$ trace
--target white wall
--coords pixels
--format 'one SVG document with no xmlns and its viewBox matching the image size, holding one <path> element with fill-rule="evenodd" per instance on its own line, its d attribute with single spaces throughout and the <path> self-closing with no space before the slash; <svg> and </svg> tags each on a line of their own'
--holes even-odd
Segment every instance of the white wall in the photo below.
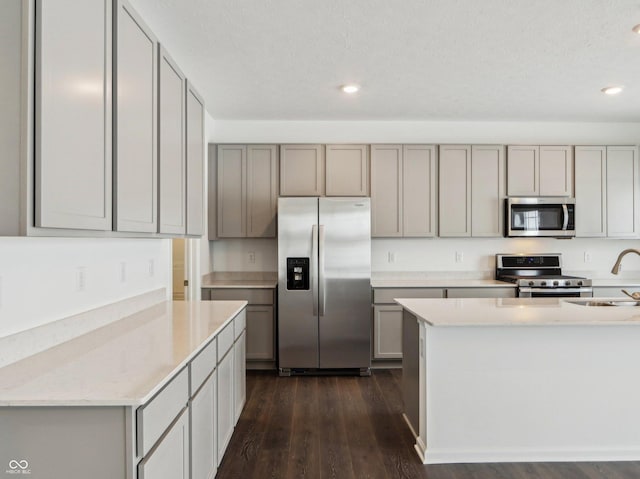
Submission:
<svg viewBox="0 0 640 479">
<path fill-rule="evenodd" d="M 356 143 L 426 143 L 573 144 L 640 144 L 640 123 L 485 122 L 466 122 L 294 121 L 231 121 L 211 119 L 208 125 L 208 141 L 216 143 L 323 143 L 339 142 Z M 567 240 L 545 239 L 442 239 L 376 239 L 372 241 L 372 268 L 374 272 L 399 271 L 470 272 L 492 276 L 496 253 L 527 252 L 563 252 L 566 272 L 584 272 L 590 276 L 601 278 L 613 277 L 609 272 L 619 252 L 628 247 L 640 247 L 640 240 L 579 239 Z M 276 271 L 277 244 L 275 240 L 220 240 L 209 243 L 210 262 L 208 271 Z M 640 257 L 627 257 L 623 262 L 623 276 L 640 276 Z M 456 251 L 463 252 L 463 262 L 455 263 Z M 256 263 L 252 264 L 248 261 L 249 252 L 255 252 Z M 584 252 L 590 253 L 591 263 L 584 263 Z M 388 252 L 394 252 L 395 262 L 389 263 Z"/>
<path fill-rule="evenodd" d="M 151 239 L 10 238 L 0 238 L 0 338 L 120 300 L 160 288 L 170 288 L 170 270 L 171 240 Z M 85 277 L 84 289 L 80 291 L 78 274 L 81 269 Z M 125 266 L 124 282 L 122 275 L 122 262 Z M 153 273 L 150 272 L 150 262 L 153 262 Z"/>
</svg>

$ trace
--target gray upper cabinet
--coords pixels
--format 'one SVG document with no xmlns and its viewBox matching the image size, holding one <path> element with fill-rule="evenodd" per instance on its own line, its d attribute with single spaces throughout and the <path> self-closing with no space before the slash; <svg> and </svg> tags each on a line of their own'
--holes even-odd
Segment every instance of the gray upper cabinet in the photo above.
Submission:
<svg viewBox="0 0 640 479">
<path fill-rule="evenodd" d="M 191 84 L 187 81 L 186 98 L 186 174 L 187 181 L 186 214 L 186 234 L 190 236 L 201 236 L 204 231 L 204 101 Z"/>
<path fill-rule="evenodd" d="M 505 195 L 505 166 L 504 145 L 442 145 L 440 149 L 439 165 L 440 185 L 439 216 L 440 220 L 439 237 L 501 237 L 503 228 L 502 201 Z"/>
<path fill-rule="evenodd" d="M 439 151 L 439 237 L 460 237 L 471 236 L 471 147 L 467 145 L 441 145 Z"/>
<path fill-rule="evenodd" d="M 403 236 L 428 237 L 435 235 L 435 194 L 436 148 L 431 145 L 371 145 L 371 191 L 372 237 L 399 237 Z"/>
<path fill-rule="evenodd" d="M 506 171 L 505 149 L 503 145 L 472 145 L 471 150 L 471 232 L 473 237 L 501 237 L 504 231 L 503 224 L 504 220 L 503 207 L 503 201 L 505 197 L 506 183 L 505 169 Z"/>
<path fill-rule="evenodd" d="M 112 230 L 112 102 L 111 97 L 112 71 L 112 5 L 110 0 L 89 0 L 80 2 L 72 0 L 37 1 L 35 112 L 35 225 L 41 227 L 98 230 Z"/>
<path fill-rule="evenodd" d="M 576 146 L 575 151 L 576 235 L 582 237 L 597 237 L 634 238 L 638 237 L 638 219 L 640 192 L 638 172 L 638 154 L 636 146 Z"/>
<path fill-rule="evenodd" d="M 571 146 L 533 146 L 511 145 L 508 147 L 507 162 L 507 195 L 512 196 L 571 196 L 573 192 L 573 150 Z"/>
<path fill-rule="evenodd" d="M 154 233 L 157 229 L 157 39 L 127 2 L 122 0 L 117 0 L 115 37 L 116 51 L 114 68 L 115 74 L 114 90 L 115 108 L 114 195 L 114 230 L 126 232 L 143 232 Z"/>
<path fill-rule="evenodd" d="M 161 45 L 159 51 L 159 210 L 159 232 L 167 234 L 184 235 L 186 231 L 186 192 L 185 129 L 185 86 L 186 80 L 184 75 Z"/>
<path fill-rule="evenodd" d="M 277 145 L 219 145 L 217 152 L 217 231 L 215 237 L 224 238 L 259 237 L 276 237 L 277 181 Z"/>
<path fill-rule="evenodd" d="M 325 192 L 325 173 L 324 146 L 317 144 L 302 144 L 298 145 L 280 145 L 280 196 L 323 196 Z"/>
<path fill-rule="evenodd" d="M 369 174 L 369 170 L 368 166 L 369 162 L 367 145 L 326 145 L 326 196 L 368 196 Z"/>
</svg>

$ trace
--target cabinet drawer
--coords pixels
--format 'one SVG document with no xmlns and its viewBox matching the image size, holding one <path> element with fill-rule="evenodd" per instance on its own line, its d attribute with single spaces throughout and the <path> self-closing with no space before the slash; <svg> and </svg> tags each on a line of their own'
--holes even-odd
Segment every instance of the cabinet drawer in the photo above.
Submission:
<svg viewBox="0 0 640 479">
<path fill-rule="evenodd" d="M 516 287 L 476 288 L 470 287 L 472 288 L 451 288 L 447 290 L 447 297 L 450 298 L 514 298 L 516 295 Z"/>
<path fill-rule="evenodd" d="M 274 290 L 270 288 L 248 289 L 223 288 L 225 289 L 210 289 L 210 300 L 246 300 L 250 304 L 264 304 L 269 305 L 274 303 Z"/>
<path fill-rule="evenodd" d="M 137 413 L 137 447 L 139 455 L 145 456 L 175 418 L 186 405 L 188 401 L 189 390 L 188 383 L 188 372 L 186 367 L 181 372 L 176 375 L 169 383 L 146 404 L 138 408 Z"/>
<path fill-rule="evenodd" d="M 193 396 L 216 366 L 217 362 L 217 342 L 215 337 L 209 344 L 205 346 L 203 350 L 191 361 L 190 366 L 191 381 L 190 396 Z"/>
<path fill-rule="evenodd" d="M 394 298 L 444 298 L 444 289 L 438 288 L 378 288 L 374 290 L 374 303 L 379 304 L 395 304 Z"/>
<path fill-rule="evenodd" d="M 234 340 L 238 339 L 239 337 L 246 328 L 246 309 L 243 309 L 235 318 L 233 322 L 234 324 Z"/>
<path fill-rule="evenodd" d="M 189 415 L 186 408 L 160 442 L 155 450 L 138 464 L 138 479 L 158 479 L 162 478 L 181 479 L 187 479 L 190 477 L 189 448 Z"/>
<path fill-rule="evenodd" d="M 234 342 L 234 325 L 232 320 L 218 335 L 217 338 L 217 349 L 218 347 L 217 356 L 217 362 L 219 363 L 221 361 L 232 346 Z"/>
</svg>

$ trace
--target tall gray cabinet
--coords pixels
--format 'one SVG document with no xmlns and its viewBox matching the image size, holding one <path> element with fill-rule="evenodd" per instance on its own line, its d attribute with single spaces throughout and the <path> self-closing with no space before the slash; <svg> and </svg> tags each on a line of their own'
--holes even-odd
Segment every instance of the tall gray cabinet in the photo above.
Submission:
<svg viewBox="0 0 640 479">
<path fill-rule="evenodd" d="M 35 129 L 35 225 L 40 227 L 103 230 L 112 230 L 112 157 L 111 153 L 112 133 L 112 45 L 112 0 L 47 0 L 36 2 L 36 38 Z"/>
<path fill-rule="evenodd" d="M 159 233 L 178 234 L 186 234 L 186 172 L 185 149 L 185 96 L 186 80 L 184 75 L 164 48 L 160 45 L 159 54 L 159 227 Z"/>
<path fill-rule="evenodd" d="M 115 147 L 114 156 L 114 191 L 115 197 L 114 206 L 115 230 L 127 232 L 142 232 L 153 233 L 157 231 L 157 100 L 157 39 L 143 21 L 125 0 L 116 0 L 115 35 L 116 54 L 114 68 L 116 80 L 114 84 L 115 120 L 114 143 Z"/>
</svg>

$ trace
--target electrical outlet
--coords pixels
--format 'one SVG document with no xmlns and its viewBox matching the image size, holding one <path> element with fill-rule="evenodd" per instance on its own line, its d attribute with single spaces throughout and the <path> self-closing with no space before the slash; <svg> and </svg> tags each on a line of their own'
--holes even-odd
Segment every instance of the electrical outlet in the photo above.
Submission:
<svg viewBox="0 0 640 479">
<path fill-rule="evenodd" d="M 464 256 L 462 251 L 456 251 L 455 256 L 455 262 L 458 263 L 462 263 L 464 259 Z"/>
<path fill-rule="evenodd" d="M 584 263 L 591 263 L 592 259 L 591 253 L 589 252 L 584 252 Z"/>
<path fill-rule="evenodd" d="M 254 264 L 256 260 L 255 252 L 252 251 L 248 253 L 248 261 L 250 264 Z"/>
<path fill-rule="evenodd" d="M 125 283 L 126 281 L 126 262 L 120 262 L 120 281 L 121 283 Z"/>
<path fill-rule="evenodd" d="M 85 291 L 86 287 L 86 268 L 84 267 L 77 267 L 76 272 L 76 291 L 79 292 Z"/>
<path fill-rule="evenodd" d="M 149 277 L 153 277 L 155 274 L 155 264 L 153 259 L 149 259 L 148 262 L 148 273 Z"/>
<path fill-rule="evenodd" d="M 395 253 L 393 252 L 388 252 L 388 263 L 395 263 Z"/>
</svg>

